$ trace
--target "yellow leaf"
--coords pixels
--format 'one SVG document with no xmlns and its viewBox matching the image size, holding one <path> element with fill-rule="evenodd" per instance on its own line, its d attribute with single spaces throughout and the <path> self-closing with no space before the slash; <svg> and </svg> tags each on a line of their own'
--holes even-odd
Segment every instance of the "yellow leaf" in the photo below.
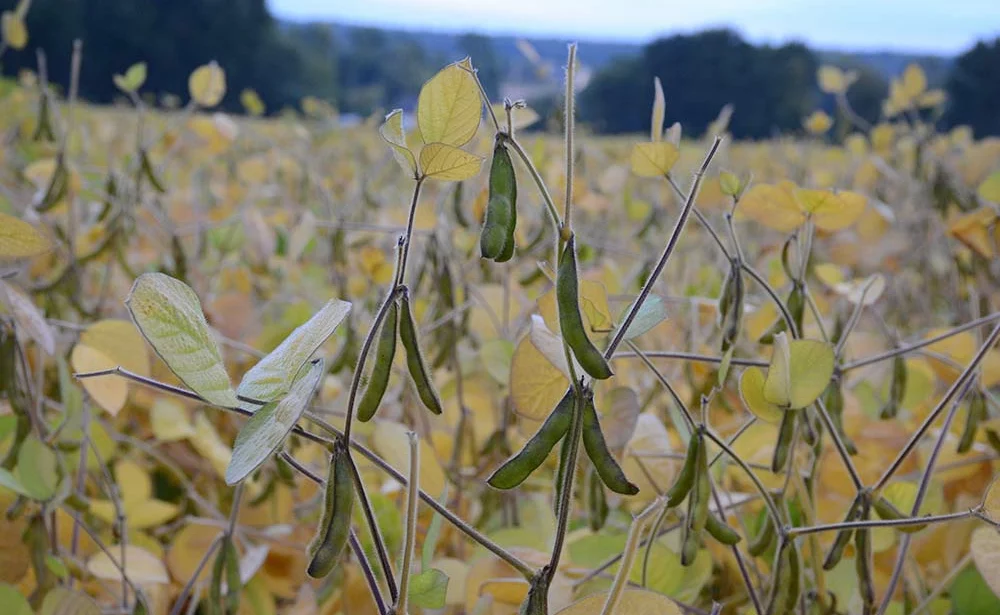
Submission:
<svg viewBox="0 0 1000 615">
<path fill-rule="evenodd" d="M 836 94 L 843 93 L 847 88 L 847 81 L 843 72 L 840 68 L 830 65 L 823 65 L 818 69 L 817 76 L 820 88 L 824 93 Z"/>
<path fill-rule="evenodd" d="M 219 104 L 226 93 L 226 79 L 224 71 L 216 62 L 212 61 L 195 69 L 190 75 L 188 83 L 190 96 L 200 106 L 210 108 Z"/>
<path fill-rule="evenodd" d="M 421 171 L 425 176 L 442 181 L 459 181 L 471 178 L 479 172 L 482 162 L 481 158 L 451 145 L 438 142 L 426 144 L 419 153 Z"/>
<path fill-rule="evenodd" d="M 815 208 L 811 210 L 814 223 L 820 230 L 831 232 L 843 229 L 853 224 L 861 215 L 866 208 L 867 198 L 855 192 L 843 191 L 837 193 L 832 200 L 825 200 Z"/>
<path fill-rule="evenodd" d="M 3 43 L 15 50 L 21 50 L 27 45 L 28 37 L 28 33 L 23 20 L 23 17 L 10 11 L 4 11 L 0 17 L 0 32 Z"/>
<path fill-rule="evenodd" d="M 84 388 L 97 405 L 114 416 L 124 407 L 128 393 L 128 385 L 126 380 L 119 376 L 109 375 L 93 378 L 88 378 L 81 381 Z M 102 352 L 82 344 L 77 344 L 74 348 L 71 355 L 71 366 L 75 372 L 87 372 L 111 369 L 118 366 L 117 362 Z"/>
<path fill-rule="evenodd" d="M 630 441 L 626 444 L 621 466 L 630 480 L 640 488 L 638 499 L 652 499 L 660 486 L 672 484 L 680 463 L 661 456 L 672 451 L 669 435 L 666 427 L 658 416 L 649 411 L 639 415 Z"/>
<path fill-rule="evenodd" d="M 654 77 L 654 99 L 651 122 L 651 142 L 657 142 L 662 140 L 665 114 L 665 97 L 659 77 Z"/>
<path fill-rule="evenodd" d="M 997 216 L 996 212 L 990 207 L 983 207 L 957 217 L 949 225 L 948 234 L 957 239 L 984 258 L 992 259 L 994 255 L 994 245 L 989 232 L 989 226 L 995 223 Z"/>
<path fill-rule="evenodd" d="M 980 526 L 973 531 L 970 542 L 973 561 L 986 583 L 995 594 L 1000 596 L 1000 534 L 995 527 L 987 526 Z"/>
<path fill-rule="evenodd" d="M 263 115 L 266 109 L 264 104 L 257 92 L 252 89 L 245 89 L 241 92 L 240 99 L 241 103 L 248 114 L 255 117 Z"/>
<path fill-rule="evenodd" d="M 665 141 L 638 143 L 633 145 L 631 156 L 631 167 L 634 174 L 643 177 L 663 177 L 668 173 L 680 157 L 679 149 L 672 143 Z"/>
<path fill-rule="evenodd" d="M 454 63 L 443 69 L 423 85 L 418 98 L 417 121 L 423 142 L 427 144 L 436 143 L 459 147 L 470 141 L 477 131 L 481 119 L 482 103 L 479 91 L 467 60 L 458 63 Z"/>
<path fill-rule="evenodd" d="M 417 172 L 416 161 L 412 152 L 407 145 L 402 123 L 403 111 L 397 108 L 388 114 L 379 129 L 381 137 L 391 146 L 393 155 L 398 164 L 406 171 L 415 176 Z"/>
<path fill-rule="evenodd" d="M 518 605 L 522 603 L 526 597 L 530 586 L 528 582 L 522 578 L 512 578 L 510 579 L 499 579 L 487 581 L 480 586 L 480 594 L 488 594 L 496 601 L 502 603 L 512 605 Z"/>
<path fill-rule="evenodd" d="M 914 99 L 926 90 L 927 84 L 926 76 L 922 68 L 917 63 L 911 63 L 905 70 L 901 80 L 903 94 L 910 99 Z"/>
<path fill-rule="evenodd" d="M 977 193 L 980 198 L 991 202 L 1000 204 L 1000 171 L 996 171 L 991 174 L 978 186 Z"/>
<path fill-rule="evenodd" d="M 219 476 L 224 476 L 232 455 L 231 450 L 222 440 L 215 428 L 209 421 L 204 413 L 197 413 L 194 422 L 195 434 L 188 440 L 201 455 L 209 461 Z"/>
<path fill-rule="evenodd" d="M 765 375 L 760 368 L 752 366 L 745 369 L 740 377 L 739 389 L 744 405 L 756 416 L 762 420 L 773 423 L 781 422 L 784 412 L 781 408 L 765 399 L 764 392 Z"/>
<path fill-rule="evenodd" d="M 982 505 L 983 511 L 989 518 L 995 522 L 1000 522 L 1000 478 L 996 478 L 990 485 L 985 493 Z"/>
<path fill-rule="evenodd" d="M 833 121 L 831 117 L 823 111 L 815 111 L 802 122 L 807 131 L 815 135 L 821 135 L 827 132 L 833 126 Z"/>
<path fill-rule="evenodd" d="M 109 319 L 99 321 L 91 325 L 81 334 L 79 342 L 84 345 L 97 350 L 103 353 L 122 367 L 141 376 L 150 376 L 150 364 L 145 341 L 134 325 L 126 320 Z"/>
<path fill-rule="evenodd" d="M 123 568 L 131 581 L 138 584 L 165 584 L 171 582 L 166 568 L 158 557 L 146 550 L 134 545 L 126 545 L 124 549 L 124 564 Z M 107 552 L 102 551 L 91 557 L 87 564 L 88 571 L 99 579 L 120 581 L 122 577 L 119 567 L 121 565 L 122 551 L 121 545 L 108 545 Z"/>
<path fill-rule="evenodd" d="M 792 192 L 793 185 L 784 182 L 778 185 L 760 184 L 755 185 L 741 197 L 738 210 L 751 219 L 770 228 L 782 232 L 788 232 L 800 226 L 805 220 L 805 215 L 798 205 Z"/>
<path fill-rule="evenodd" d="M 534 420 L 542 420 L 549 415 L 566 391 L 569 381 L 560 369 L 555 366 L 537 349 L 527 335 L 518 344 L 511 361 L 511 396 L 514 407 L 518 414 Z"/>
<path fill-rule="evenodd" d="M 372 445 L 376 452 L 404 476 L 409 476 L 409 440 L 407 435 L 408 429 L 402 424 L 389 421 L 378 421 L 375 426 L 372 436 Z M 446 478 L 435 451 L 427 441 L 420 438 L 420 455 L 419 480 L 420 488 L 436 499 L 440 498 L 446 486 Z"/>
<path fill-rule="evenodd" d="M 30 258 L 48 252 L 51 248 L 49 241 L 31 225 L 15 217 L 0 212 L 0 262 L 17 259 Z"/>
<path fill-rule="evenodd" d="M 786 333 L 782 332 L 774 337 L 774 351 L 763 390 L 763 397 L 767 402 L 790 409 L 800 409 L 814 402 L 828 385 L 833 372 L 835 359 L 833 350 L 828 343 L 812 340 L 795 340 L 789 341 Z"/>
<path fill-rule="evenodd" d="M 681 615 L 678 605 L 662 594 L 640 589 L 629 589 L 624 590 L 621 594 L 616 608 L 614 612 L 623 615 Z M 602 591 L 588 596 L 559 611 L 556 615 L 600 615 L 607 599 L 608 591 Z"/>
<path fill-rule="evenodd" d="M 180 583 L 186 583 L 192 578 L 203 556 L 223 531 L 219 528 L 192 523 L 185 526 L 175 534 L 170 542 L 166 558 L 166 564 L 172 577 Z M 198 576 L 198 582 L 205 582 L 211 573 L 211 566 L 204 566 Z"/>
<path fill-rule="evenodd" d="M 837 286 L 845 281 L 844 274 L 840 267 L 835 264 L 829 263 L 822 263 L 814 266 L 813 271 L 817 278 L 826 286 L 835 290 Z"/>
<path fill-rule="evenodd" d="M 178 402 L 172 399 L 161 397 L 156 399 L 150 411 L 150 417 L 151 427 L 154 437 L 161 442 L 166 442 L 182 440 L 195 435 L 195 430 L 183 406 Z"/>
</svg>

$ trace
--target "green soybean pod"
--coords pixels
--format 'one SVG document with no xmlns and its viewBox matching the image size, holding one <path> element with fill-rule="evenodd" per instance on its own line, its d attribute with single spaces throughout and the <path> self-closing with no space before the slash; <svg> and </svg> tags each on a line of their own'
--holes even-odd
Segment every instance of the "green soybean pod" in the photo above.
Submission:
<svg viewBox="0 0 1000 615">
<path fill-rule="evenodd" d="M 387 309 L 382 323 L 373 366 L 368 384 L 357 408 L 357 418 L 363 422 L 369 421 L 375 414 L 387 389 L 396 350 L 396 343 L 398 316 L 398 304 L 394 300 Z"/>
<path fill-rule="evenodd" d="M 864 607 L 862 613 L 874 613 L 875 599 L 875 589 L 873 584 L 872 551 L 870 532 L 869 528 L 860 528 L 855 531 L 854 537 L 855 545 L 855 564 L 859 590 Z"/>
<path fill-rule="evenodd" d="M 730 546 L 738 544 L 741 538 L 737 532 L 725 522 L 714 515 L 710 513 L 706 519 L 705 528 L 711 536 L 721 543 Z"/>
<path fill-rule="evenodd" d="M 766 611 L 767 615 L 785 615 L 797 612 L 797 607 L 801 591 L 800 580 L 800 566 L 798 553 L 793 542 L 786 542 L 778 558 L 778 569 L 772 574 L 775 578 L 770 599 Z"/>
<path fill-rule="evenodd" d="M 536 469 L 543 463 L 557 442 L 565 436 L 572 421 L 574 406 L 574 397 L 571 390 L 561 400 L 536 433 L 532 436 L 521 450 L 509 459 L 492 474 L 487 481 L 492 487 L 499 489 L 511 489 L 519 485 Z"/>
<path fill-rule="evenodd" d="M 779 431 L 771 466 L 772 472 L 778 473 L 783 469 L 787 460 L 790 450 L 795 429 L 796 411 L 785 411 L 779 426 Z"/>
<path fill-rule="evenodd" d="M 594 471 L 588 473 L 586 482 L 587 490 L 587 500 L 588 522 L 590 529 L 594 532 L 599 532 L 606 522 L 609 514 L 609 509 L 603 484 Z"/>
<path fill-rule="evenodd" d="M 756 557 L 760 556 L 766 552 L 773 543 L 776 535 L 774 524 L 769 514 L 764 511 L 764 516 L 763 523 L 757 534 L 748 543 L 747 549 L 750 554 Z"/>
<path fill-rule="evenodd" d="M 906 515 L 898 509 L 882 496 L 874 499 L 872 503 L 872 506 L 881 518 L 889 520 L 893 519 L 896 520 L 906 518 Z"/>
<path fill-rule="evenodd" d="M 497 260 L 503 252 L 508 242 L 508 231 L 513 215 L 513 205 L 507 197 L 498 195 L 489 197 L 486 209 L 483 228 L 480 237 L 480 249 L 482 258 Z"/>
<path fill-rule="evenodd" d="M 681 562 L 683 566 L 689 566 L 693 564 L 697 556 L 697 553 L 700 546 L 700 534 L 689 530 L 685 528 L 682 538 L 681 557 Z"/>
<path fill-rule="evenodd" d="M 988 412 L 985 398 L 980 391 L 976 390 L 971 393 L 968 408 L 965 424 L 957 448 L 957 453 L 965 453 L 970 449 L 974 441 L 980 422 L 988 418 Z"/>
<path fill-rule="evenodd" d="M 399 337 L 406 353 L 406 360 L 408 369 L 415 384 L 419 396 L 424 405 L 434 414 L 442 414 L 442 408 L 440 399 L 430 377 L 429 372 L 420 350 L 416 326 L 412 316 L 408 295 L 404 292 L 400 299 L 400 308 Z"/>
<path fill-rule="evenodd" d="M 694 483 L 699 449 L 701 442 L 697 432 L 693 432 L 689 441 L 684 463 L 681 470 L 677 476 L 674 483 L 667 493 L 667 507 L 674 507 L 680 504 L 688 494 Z"/>
<path fill-rule="evenodd" d="M 885 419 L 893 418 L 897 416 L 905 391 L 907 376 L 907 369 L 905 360 L 900 354 L 893 359 L 892 376 L 890 384 L 889 398 L 880 413 L 880 418 Z"/>
<path fill-rule="evenodd" d="M 833 381 L 828 385 L 822 397 L 824 407 L 827 411 L 848 452 L 853 455 L 857 453 L 857 449 L 850 437 L 846 434 L 843 424 L 843 417 L 844 399 L 841 386 L 841 382 L 839 378 L 835 377 Z"/>
<path fill-rule="evenodd" d="M 583 414 L 582 437 L 585 450 L 600 478 L 609 489 L 621 495 L 635 495 L 639 490 L 637 486 L 628 480 L 624 472 L 608 448 L 600 425 L 593 399 L 593 392 L 588 392 L 583 408 Z"/>
<path fill-rule="evenodd" d="M 239 612 L 240 597 L 242 582 L 240 574 L 239 557 L 234 542 L 231 537 L 227 537 L 223 545 L 225 557 L 227 590 L 226 601 L 226 607 L 227 613 L 234 614 Z"/>
<path fill-rule="evenodd" d="M 581 367 L 592 377 L 599 380 L 606 379 L 614 375 L 605 357 L 593 344 L 587 335 L 579 305 L 579 287 L 575 241 L 575 237 L 570 237 L 566 244 L 560 257 L 556 280 L 556 293 L 560 330 L 565 341 L 569 345 Z"/>
<path fill-rule="evenodd" d="M 208 593 L 208 600 L 207 607 L 208 615 L 220 615 L 223 613 L 222 604 L 223 599 L 222 594 L 222 583 L 226 565 L 225 544 L 229 540 L 227 536 L 223 538 L 213 564 Z"/>
<path fill-rule="evenodd" d="M 346 445 L 343 441 L 338 441 L 334 446 L 325 488 L 324 505 L 317 533 L 309 547 L 310 561 L 306 571 L 310 577 L 318 579 L 326 577 L 333 569 L 340 557 L 347 543 L 351 525 L 351 518 L 355 495 L 353 478 Z"/>
<path fill-rule="evenodd" d="M 489 178 L 489 192 L 486 212 L 480 244 L 482 257 L 503 262 L 509 259 L 513 252 L 513 238 L 516 225 L 516 211 L 517 189 L 515 172 L 510 155 L 502 140 L 497 139 L 495 143 Z"/>
<path fill-rule="evenodd" d="M 693 489 L 689 495 L 691 504 L 689 522 L 697 533 L 704 529 L 710 514 L 709 507 L 711 496 L 711 487 L 707 459 L 707 448 L 703 442 L 699 443 Z M 699 440 L 703 437 L 699 434 Z"/>
<path fill-rule="evenodd" d="M 745 287 L 740 264 L 734 261 L 731 265 L 719 305 L 720 313 L 720 325 L 723 331 L 722 342 L 722 353 L 726 352 L 737 342 L 741 328 L 744 307 L 745 293 Z"/>
<path fill-rule="evenodd" d="M 838 564 L 842 557 L 847 545 L 853 535 L 853 530 L 849 528 L 840 530 L 837 534 L 834 541 L 823 562 L 823 568 L 828 571 L 833 569 Z M 856 498 L 849 509 L 845 519 L 846 522 L 855 521 L 859 516 L 861 503 L 860 498 Z"/>
</svg>

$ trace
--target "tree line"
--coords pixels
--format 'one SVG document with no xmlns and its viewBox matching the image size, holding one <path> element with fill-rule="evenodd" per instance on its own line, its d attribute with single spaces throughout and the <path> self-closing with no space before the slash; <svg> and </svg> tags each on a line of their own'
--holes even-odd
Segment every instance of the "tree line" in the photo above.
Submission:
<svg viewBox="0 0 1000 615">
<path fill-rule="evenodd" d="M 474 34 L 461 35 L 446 47 L 426 44 L 430 35 L 407 36 L 371 28 L 340 28 L 325 24 L 287 24 L 275 19 L 263 0 L 32 0 L 26 21 L 29 33 L 29 45 L 21 51 L 8 50 L 2 59 L 2 74 L 12 76 L 22 69 L 38 70 L 37 49 L 46 51 L 48 80 L 64 88 L 68 84 L 73 40 L 82 39 L 85 53 L 80 76 L 80 96 L 95 103 L 111 103 L 118 94 L 110 76 L 144 60 L 150 69 L 144 93 L 185 95 L 189 73 L 212 58 L 225 68 L 229 86 L 223 109 L 240 112 L 239 92 L 254 88 L 271 113 L 298 107 L 305 95 L 324 100 L 341 111 L 364 115 L 401 106 L 412 107 L 421 83 L 456 54 L 472 55 L 488 92 L 498 93 L 503 82 L 514 75 L 523 79 L 523 71 L 512 72 L 512 58 L 499 52 L 490 37 Z M 632 54 L 623 55 L 599 66 L 579 100 L 580 120 L 601 133 L 644 132 L 648 127 L 654 77 L 660 77 L 666 94 L 668 119 L 681 122 L 689 135 L 701 134 L 727 103 L 736 108 L 729 129 L 740 138 L 761 138 L 801 130 L 802 118 L 817 108 L 831 108 L 833 103 L 816 88 L 816 68 L 827 59 L 803 44 L 753 45 L 731 30 L 722 29 L 656 39 Z M 1000 89 L 1000 38 L 979 43 L 952 61 L 942 84 L 950 96 L 943 124 L 969 124 L 978 136 L 1000 135 L 1000 115 L 994 109 Z M 859 76 L 848 95 L 858 115 L 877 122 L 891 75 L 842 54 L 834 62 L 858 70 Z M 528 101 L 543 112 L 558 114 L 557 99 Z M 0 0 L 0 10 L 13 10 L 18 0 Z"/>
</svg>

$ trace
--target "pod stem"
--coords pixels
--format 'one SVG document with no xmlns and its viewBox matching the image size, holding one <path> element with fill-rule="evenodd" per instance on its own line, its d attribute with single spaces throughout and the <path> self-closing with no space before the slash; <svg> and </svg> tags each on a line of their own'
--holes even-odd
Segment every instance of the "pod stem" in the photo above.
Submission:
<svg viewBox="0 0 1000 615">
<path fill-rule="evenodd" d="M 660 257 L 626 316 L 616 329 L 615 335 L 605 351 L 605 358 L 610 359 L 619 345 L 623 340 L 626 333 L 652 289 L 676 247 L 680 237 L 693 209 L 703 178 L 722 143 L 722 137 L 716 136 L 699 169 L 695 172 L 692 184 L 682 209 L 664 249 Z"/>
<path fill-rule="evenodd" d="M 566 536 L 571 512 L 572 496 L 583 425 L 583 410 L 584 398 L 578 391 L 574 396 L 573 415 L 569 431 L 566 435 L 569 448 L 567 457 L 566 470 L 563 483 L 556 495 L 560 503 L 554 544 L 547 572 L 550 582 L 557 570 Z"/>
<path fill-rule="evenodd" d="M 399 593 L 393 611 L 398 615 L 407 615 L 409 583 L 411 575 L 411 568 L 417 530 L 417 505 L 419 497 L 419 443 L 416 434 L 412 431 L 407 433 L 409 444 L 409 457 L 410 465 L 409 479 L 407 487 L 407 501 L 404 536 L 399 584 Z"/>
<path fill-rule="evenodd" d="M 567 239 L 572 233 L 572 206 L 574 171 L 574 141 L 575 97 L 574 85 L 575 77 L 577 44 L 571 43 L 568 47 L 568 56 L 566 70 L 566 84 L 564 113 L 566 166 L 565 179 L 566 183 L 563 228 L 563 238 Z"/>
<path fill-rule="evenodd" d="M 660 496 L 653 500 L 644 510 L 634 517 L 628 533 L 619 569 L 615 576 L 600 615 L 611 615 L 615 612 L 630 575 L 633 562 L 643 533 L 650 517 L 655 510 L 664 504 L 664 498 Z"/>
</svg>

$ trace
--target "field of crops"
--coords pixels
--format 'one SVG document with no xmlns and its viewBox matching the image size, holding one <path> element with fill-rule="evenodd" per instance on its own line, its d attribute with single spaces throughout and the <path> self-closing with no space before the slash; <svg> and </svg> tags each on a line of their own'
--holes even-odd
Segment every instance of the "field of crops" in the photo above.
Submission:
<svg viewBox="0 0 1000 615">
<path fill-rule="evenodd" d="M 1000 224 L 1000 139 L 975 140 L 968 129 L 937 133 L 932 125 L 942 101 L 915 66 L 894 84 L 881 124 L 866 126 L 845 103 L 852 76 L 824 66 L 817 77 L 840 111 L 803 118 L 802 135 L 759 142 L 730 142 L 725 108 L 706 137 L 692 141 L 670 119 L 670 92 L 651 101 L 651 133 L 622 139 L 529 132 L 535 113 L 514 103 L 484 105 L 470 62 L 451 64 L 424 86 L 417 109 L 343 128 L 334 110 L 308 99 L 299 114 L 263 119 L 253 92 L 243 93 L 246 117 L 212 113 L 225 90 L 224 66 L 207 65 L 192 74 L 189 104 L 170 112 L 151 109 L 141 99 L 144 65 L 115 77 L 125 103 L 97 109 L 56 92 L 34 74 L 0 85 L 0 497 L 0 613 L 17 613 L 456 614 L 631 613 L 1000 613 L 1000 488 L 990 490 L 1000 449 Z"/>
</svg>

